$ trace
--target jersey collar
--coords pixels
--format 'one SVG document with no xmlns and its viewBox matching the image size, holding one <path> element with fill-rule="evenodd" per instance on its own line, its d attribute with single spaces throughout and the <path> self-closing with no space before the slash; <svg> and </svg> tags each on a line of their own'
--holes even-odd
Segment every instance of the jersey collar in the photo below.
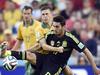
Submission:
<svg viewBox="0 0 100 75">
<path fill-rule="evenodd" d="M 23 21 L 23 25 L 25 26 L 29 26 L 27 25 L 32 26 L 34 24 L 34 20 L 32 19 L 30 23 L 28 25 L 24 22 L 26 21 Z"/>
<path fill-rule="evenodd" d="M 42 22 L 42 27 L 44 28 L 48 28 L 48 25 L 46 23 Z"/>
</svg>

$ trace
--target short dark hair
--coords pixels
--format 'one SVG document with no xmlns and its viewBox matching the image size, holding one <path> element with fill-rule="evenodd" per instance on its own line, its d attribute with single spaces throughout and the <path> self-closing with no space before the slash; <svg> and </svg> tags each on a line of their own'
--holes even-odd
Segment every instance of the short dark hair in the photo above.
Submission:
<svg viewBox="0 0 100 75">
<path fill-rule="evenodd" d="M 66 25 L 65 24 L 65 18 L 62 16 L 57 16 L 53 18 L 54 23 L 55 22 L 59 22 L 61 25 L 62 26 Z"/>
<path fill-rule="evenodd" d="M 21 11 L 31 9 L 31 13 L 32 11 L 33 10 L 31 6 L 24 6 L 23 10 Z"/>
<path fill-rule="evenodd" d="M 32 4 L 36 3 L 36 4 L 40 3 L 36 0 L 33 0 L 32 3 Z"/>
<path fill-rule="evenodd" d="M 49 9 L 51 12 L 51 8 L 48 6 L 43 6 L 42 8 L 41 6 L 41 11 Z"/>
</svg>

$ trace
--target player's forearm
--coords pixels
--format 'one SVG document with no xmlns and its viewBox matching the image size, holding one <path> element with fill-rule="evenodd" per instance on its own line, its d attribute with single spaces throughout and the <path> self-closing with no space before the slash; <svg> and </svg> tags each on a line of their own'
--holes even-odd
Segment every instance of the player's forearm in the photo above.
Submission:
<svg viewBox="0 0 100 75">
<path fill-rule="evenodd" d="M 50 51 L 54 51 L 59 52 L 59 47 L 54 47 L 47 45 L 45 39 L 44 38 L 39 41 L 41 46 L 43 49 L 43 50 Z"/>
<path fill-rule="evenodd" d="M 92 65 L 94 72 L 97 68 L 97 67 L 94 61 L 93 56 L 90 51 L 86 48 L 84 51 L 84 54 L 88 57 L 86 58 L 90 61 L 88 62 Z"/>
<path fill-rule="evenodd" d="M 42 46 L 43 50 L 50 51 L 54 51 L 58 52 L 58 50 L 59 52 L 58 47 L 53 47 L 46 44 L 43 44 Z"/>
</svg>

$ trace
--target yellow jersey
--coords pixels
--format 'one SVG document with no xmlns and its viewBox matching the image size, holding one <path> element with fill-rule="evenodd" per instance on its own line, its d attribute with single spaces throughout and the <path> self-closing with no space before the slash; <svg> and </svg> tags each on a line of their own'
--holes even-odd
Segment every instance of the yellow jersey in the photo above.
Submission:
<svg viewBox="0 0 100 75">
<path fill-rule="evenodd" d="M 50 29 L 50 27 L 47 27 L 49 26 L 44 23 L 41 23 L 41 26 L 36 29 L 37 33 L 36 32 L 37 37 L 37 41 L 38 41 L 45 37 L 45 33 L 46 35 Z"/>
<path fill-rule="evenodd" d="M 22 40 L 23 40 L 23 41 L 25 45 L 26 49 L 28 49 L 34 45 L 37 41 L 36 39 L 37 37 L 36 38 L 37 34 L 37 28 L 40 28 L 41 24 L 41 22 L 34 20 L 32 24 L 33 25 L 29 25 L 26 27 L 23 22 L 20 24 L 18 31 L 17 39 Z"/>
<path fill-rule="evenodd" d="M 38 34 L 37 37 L 37 41 L 42 40 L 40 39 L 45 38 L 46 34 L 51 30 L 50 28 L 52 27 L 50 27 L 44 23 L 42 23 L 40 28 L 39 26 L 37 29 L 38 32 L 36 33 Z M 48 51 L 44 51 L 42 48 L 37 51 L 38 52 L 44 54 L 48 54 Z"/>
</svg>

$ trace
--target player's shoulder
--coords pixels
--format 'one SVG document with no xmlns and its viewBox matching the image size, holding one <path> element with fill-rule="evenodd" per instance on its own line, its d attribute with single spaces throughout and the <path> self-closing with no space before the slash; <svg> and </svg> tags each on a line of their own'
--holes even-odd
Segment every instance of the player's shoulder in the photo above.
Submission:
<svg viewBox="0 0 100 75">
<path fill-rule="evenodd" d="M 37 20 L 34 20 L 34 24 L 41 25 L 41 22 Z"/>
<path fill-rule="evenodd" d="M 72 37 L 74 35 L 72 34 L 71 33 L 71 32 L 66 31 L 65 34 L 67 37 Z"/>
<path fill-rule="evenodd" d="M 54 35 L 54 31 L 50 30 L 49 30 L 47 34 L 48 35 Z"/>
<path fill-rule="evenodd" d="M 53 31 L 49 30 L 51 31 L 48 31 L 47 35 L 46 33 L 46 37 L 50 36 L 54 36 L 55 35 Z"/>
<path fill-rule="evenodd" d="M 41 22 L 37 20 L 34 20 L 33 27 L 34 25 L 35 29 L 40 29 L 41 27 Z"/>
<path fill-rule="evenodd" d="M 21 28 L 25 25 L 24 24 L 23 21 L 19 22 L 19 28 Z"/>
<path fill-rule="evenodd" d="M 42 21 L 41 26 L 43 29 L 48 28 L 47 24 L 43 22 Z"/>
<path fill-rule="evenodd" d="M 66 30 L 65 35 L 66 36 L 77 43 L 79 43 L 79 41 L 71 32 L 67 32 Z"/>
</svg>

